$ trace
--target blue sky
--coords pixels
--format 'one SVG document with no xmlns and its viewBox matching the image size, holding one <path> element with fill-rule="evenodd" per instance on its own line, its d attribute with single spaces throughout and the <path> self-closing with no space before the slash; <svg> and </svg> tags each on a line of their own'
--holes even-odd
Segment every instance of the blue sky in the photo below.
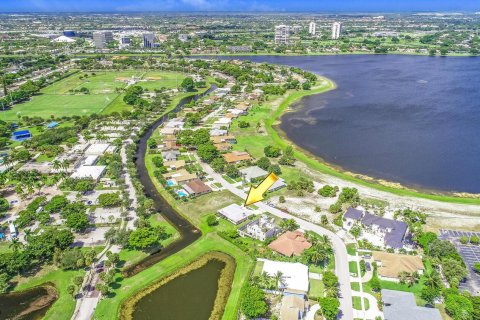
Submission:
<svg viewBox="0 0 480 320">
<path fill-rule="evenodd" d="M 30 12 L 37 11 L 41 12 L 76 11 L 80 12 L 95 11 L 116 11 L 120 12 L 127 11 L 331 11 L 422 11 L 480 11 L 480 0 L 305 0 L 301 1 L 287 0 L 0 0 L 0 12 L 12 12 L 17 11 Z"/>
</svg>

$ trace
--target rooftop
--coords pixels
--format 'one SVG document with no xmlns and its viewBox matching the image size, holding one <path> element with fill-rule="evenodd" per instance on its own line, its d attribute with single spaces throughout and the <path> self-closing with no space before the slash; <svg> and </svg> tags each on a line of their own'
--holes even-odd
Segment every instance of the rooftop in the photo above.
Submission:
<svg viewBox="0 0 480 320">
<path fill-rule="evenodd" d="M 363 211 L 350 207 L 349 207 L 344 215 L 344 218 L 348 218 L 354 220 L 361 220 L 361 219 L 363 215 Z"/>
<path fill-rule="evenodd" d="M 362 220 L 362 223 L 367 226 L 375 225 L 383 229 L 390 229 L 391 231 L 387 232 L 385 236 L 385 244 L 393 248 L 403 248 L 403 239 L 408 228 L 408 225 L 402 221 L 389 219 L 385 218 L 375 215 L 366 212 Z"/>
<path fill-rule="evenodd" d="M 268 175 L 268 172 L 264 170 L 257 166 L 251 166 L 240 170 L 241 174 L 245 177 L 245 179 L 250 181 L 254 179 L 260 178 L 265 176 Z"/>
<path fill-rule="evenodd" d="M 382 289 L 381 293 L 384 304 L 384 319 L 387 320 L 442 320 L 439 310 L 435 308 L 429 308 L 417 306 L 413 293 L 383 289 Z"/>
<path fill-rule="evenodd" d="M 267 273 L 270 276 L 274 276 L 279 272 L 281 272 L 283 277 L 283 284 L 280 285 L 280 287 L 288 290 L 295 290 L 304 292 L 308 292 L 309 286 L 309 278 L 308 266 L 300 263 L 284 262 L 275 261 L 264 259 L 258 259 L 264 262 L 263 267 L 263 272 Z"/>
<path fill-rule="evenodd" d="M 282 254 L 289 257 L 293 255 L 297 256 L 301 255 L 303 251 L 311 247 L 311 243 L 309 243 L 302 232 L 298 231 L 287 231 L 272 242 L 268 246 L 269 248 Z"/>
<path fill-rule="evenodd" d="M 249 216 L 253 214 L 250 210 L 244 207 L 237 204 L 232 204 L 219 210 L 218 213 L 222 215 L 234 223 L 237 224 L 245 220 Z"/>
<path fill-rule="evenodd" d="M 390 278 L 398 278 L 398 273 L 405 271 L 411 273 L 417 271 L 424 270 L 422 259 L 418 256 L 398 254 L 376 251 L 372 253 L 374 261 L 379 261 L 382 263 L 378 268 L 378 272 L 380 276 Z"/>
</svg>

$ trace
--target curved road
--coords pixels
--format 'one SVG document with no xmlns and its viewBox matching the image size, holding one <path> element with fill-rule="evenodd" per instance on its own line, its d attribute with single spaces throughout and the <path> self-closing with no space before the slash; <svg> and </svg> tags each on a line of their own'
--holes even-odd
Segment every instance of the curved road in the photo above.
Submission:
<svg viewBox="0 0 480 320">
<path fill-rule="evenodd" d="M 280 210 L 269 206 L 262 202 L 257 202 L 255 205 L 264 211 L 281 218 L 290 219 L 294 219 L 302 229 L 312 231 L 318 234 L 328 236 L 330 239 L 334 250 L 335 264 L 335 272 L 339 280 L 340 298 L 340 313 L 338 319 L 351 320 L 354 318 L 352 300 L 352 292 L 350 282 L 350 276 L 347 250 L 345 244 L 339 236 L 332 232 L 315 224 L 291 215 Z M 222 176 L 214 171 L 209 165 L 204 163 L 199 160 L 203 169 L 226 189 L 243 199 L 247 199 L 247 194 L 242 190 L 238 189 L 234 186 L 226 181 Z"/>
</svg>

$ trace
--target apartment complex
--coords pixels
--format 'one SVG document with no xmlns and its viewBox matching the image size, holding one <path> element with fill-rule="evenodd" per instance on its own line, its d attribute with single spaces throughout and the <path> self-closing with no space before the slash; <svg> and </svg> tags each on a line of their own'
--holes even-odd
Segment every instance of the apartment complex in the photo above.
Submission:
<svg viewBox="0 0 480 320">
<path fill-rule="evenodd" d="M 93 33 L 93 40 L 96 48 L 101 49 L 105 48 L 107 44 L 107 43 L 113 41 L 113 33 L 108 31 L 98 31 Z"/>
<path fill-rule="evenodd" d="M 334 22 L 332 26 L 332 39 L 339 39 L 340 36 L 342 31 L 342 24 L 339 22 Z"/>
<path fill-rule="evenodd" d="M 153 33 L 145 33 L 142 35 L 143 43 L 143 47 L 146 48 L 150 48 L 154 47 L 155 39 L 155 34 Z"/>
<path fill-rule="evenodd" d="M 312 22 L 309 23 L 309 34 L 311 35 L 315 35 L 316 33 L 316 23 L 312 21 Z"/>
<path fill-rule="evenodd" d="M 289 27 L 286 25 L 279 25 L 275 27 L 275 44 L 288 44 L 289 42 Z"/>
</svg>

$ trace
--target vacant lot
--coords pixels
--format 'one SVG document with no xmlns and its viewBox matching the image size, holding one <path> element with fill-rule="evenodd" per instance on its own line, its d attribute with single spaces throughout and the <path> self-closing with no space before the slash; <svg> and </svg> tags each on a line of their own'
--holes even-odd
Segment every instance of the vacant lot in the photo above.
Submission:
<svg viewBox="0 0 480 320">
<path fill-rule="evenodd" d="M 0 120 L 14 121 L 23 116 L 38 116 L 47 118 L 53 115 L 60 117 L 65 116 L 118 112 L 131 109 L 131 107 L 123 102 L 123 91 L 127 86 L 127 82 L 133 82 L 151 91 L 162 88 L 176 88 L 186 78 L 183 74 L 172 72 L 132 70 L 119 72 L 107 71 L 92 71 L 76 73 L 41 90 L 40 93 L 27 102 L 16 105 L 11 109 L 1 113 Z M 89 94 L 75 93 L 82 88 L 89 89 Z"/>
</svg>

